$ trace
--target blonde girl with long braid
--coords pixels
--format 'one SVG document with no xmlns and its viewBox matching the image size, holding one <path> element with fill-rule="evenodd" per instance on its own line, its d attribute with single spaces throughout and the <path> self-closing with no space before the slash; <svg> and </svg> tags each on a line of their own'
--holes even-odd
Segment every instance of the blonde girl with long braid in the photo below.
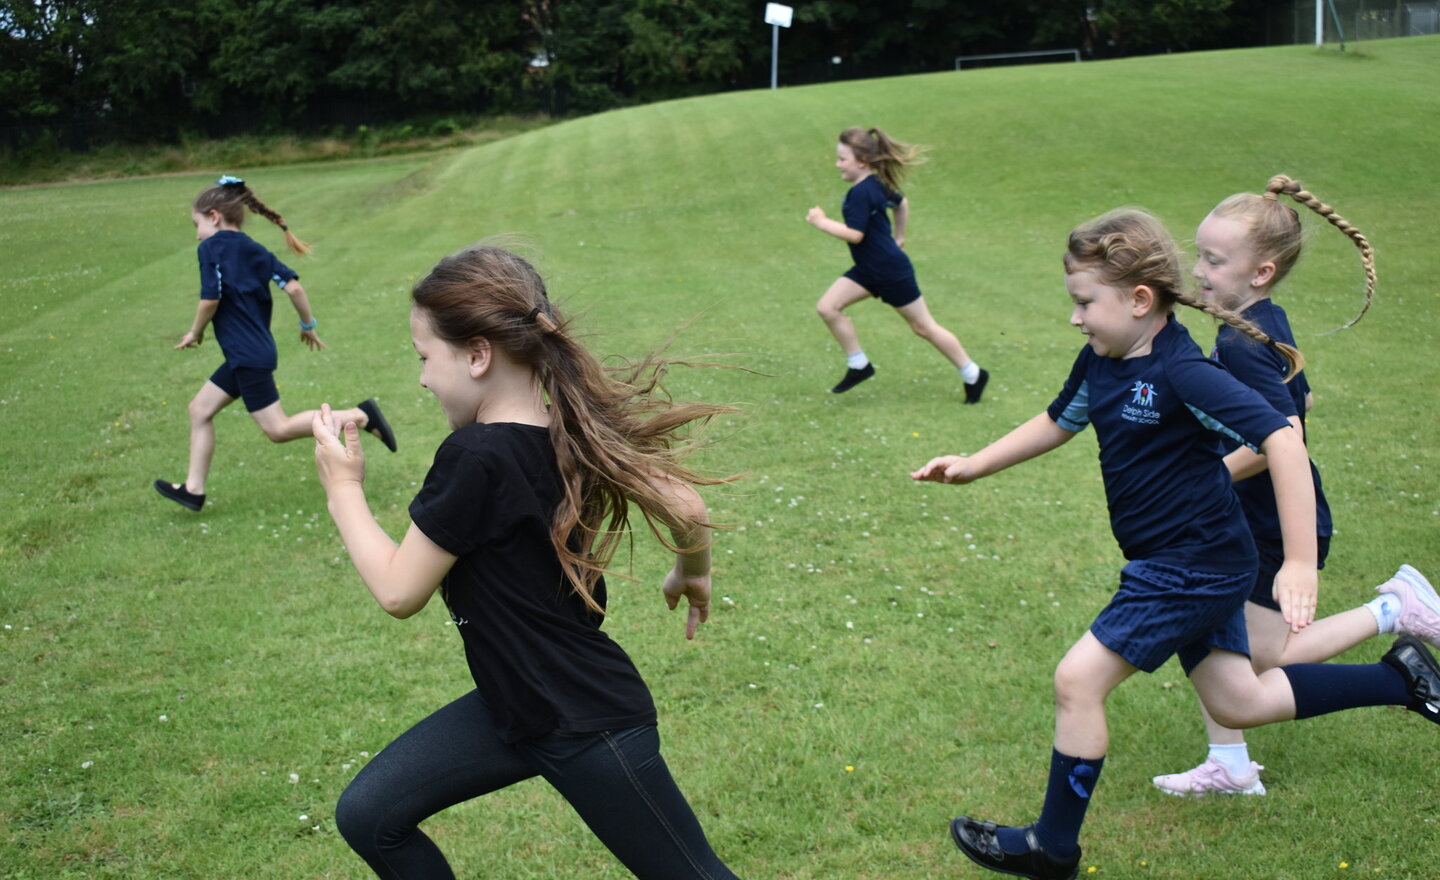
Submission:
<svg viewBox="0 0 1440 880">
<path fill-rule="evenodd" d="M 876 370 L 863 351 L 854 325 L 844 310 L 872 296 L 895 308 L 915 333 L 929 342 L 957 368 L 963 381 L 966 405 L 979 403 L 990 375 L 971 359 L 955 335 L 935 321 L 919 289 L 911 262 L 903 250 L 910 212 L 909 199 L 899 190 L 907 168 L 921 162 L 921 147 L 894 140 L 881 129 L 852 127 L 842 132 L 836 147 L 836 164 L 843 180 L 852 184 L 842 206 L 843 222 L 829 218 L 819 206 L 812 207 L 805 218 L 812 226 L 848 243 L 854 265 L 828 287 L 815 308 L 846 356 L 847 372 L 830 391 L 841 394 L 875 375 Z M 887 210 L 894 210 L 893 230 Z"/>
<path fill-rule="evenodd" d="M 735 878 L 714 852 L 660 755 L 654 701 L 631 660 L 601 629 L 606 607 L 605 572 L 621 542 L 628 540 L 634 510 L 675 558 L 660 590 L 671 610 L 684 603 L 686 639 L 708 618 L 711 593 L 711 524 L 696 486 L 720 481 L 702 478 L 683 463 L 685 427 L 729 409 L 713 405 L 673 403 L 659 384 L 667 365 L 651 358 L 629 368 L 605 368 L 577 339 L 530 263 L 508 250 L 480 245 L 443 259 L 413 288 L 409 327 L 420 362 L 420 384 L 435 396 L 450 430 L 409 510 L 412 523 L 398 545 L 375 521 L 363 490 L 364 462 L 356 424 L 324 409 L 313 423 L 318 469 L 335 523 L 362 580 L 385 612 L 402 619 L 417 613 L 439 592 L 462 639 L 475 689 L 420 721 L 381 752 L 353 779 L 336 808 L 336 827 L 379 877 L 395 880 L 453 878 L 452 868 L 418 823 L 448 807 L 540 775 L 566 799 L 606 847 L 637 877 L 664 880 Z"/>
<path fill-rule="evenodd" d="M 247 411 L 269 439 L 278 444 L 309 436 L 315 410 L 286 415 L 274 377 L 279 355 L 271 330 L 272 302 L 269 286 L 272 282 L 287 294 L 299 318 L 299 340 L 312 351 L 326 348 L 316 331 L 318 323 L 297 273 L 242 231 L 246 210 L 261 215 L 282 229 L 288 246 L 298 257 L 310 253 L 310 247 L 291 232 L 283 217 L 260 200 L 242 179 L 226 175 L 198 195 L 192 206 L 200 269 L 200 297 L 191 326 L 174 348 L 180 350 L 200 347 L 211 325 L 225 359 L 187 405 L 190 429 L 188 470 L 183 483 L 155 479 L 154 488 L 163 496 L 195 512 L 203 508 L 216 439 L 214 417 L 239 398 L 244 400 Z M 342 414 L 379 438 L 393 452 L 396 448 L 394 435 L 373 397 Z"/>
<path fill-rule="evenodd" d="M 1298 431 L 1259 395 L 1202 354 L 1172 313 L 1176 303 L 1199 308 L 1259 341 L 1268 337 L 1232 311 L 1182 294 L 1179 252 L 1159 220 L 1131 208 L 1102 216 L 1071 231 L 1064 259 L 1066 288 L 1073 306 L 1070 321 L 1087 339 L 1059 395 L 1045 411 L 973 455 L 936 457 L 911 475 L 913 479 L 964 484 L 1051 451 L 1094 424 L 1113 533 L 1127 560 L 1116 594 L 1060 662 L 1054 674 L 1056 723 L 1045 798 L 1036 823 L 1006 827 L 964 816 L 951 821 L 951 838 L 968 858 L 989 870 L 1042 880 L 1074 879 L 1081 857 L 1079 834 L 1110 743 L 1104 705 L 1110 693 L 1138 670 L 1152 672 L 1176 655 L 1208 710 L 1221 722 L 1238 729 L 1365 706 L 1404 705 L 1440 723 L 1431 701 L 1440 699 L 1440 666 L 1420 642 L 1404 636 L 1379 663 L 1357 666 L 1292 664 L 1257 675 L 1248 656 L 1244 607 L 1255 580 L 1258 558 L 1215 433 L 1233 434 L 1266 456 L 1274 485 L 1285 555 L 1272 584 L 1281 608 L 1297 628 L 1312 622 L 1316 578 L 1315 499 L 1305 448 Z M 1303 365 L 1293 347 L 1276 345 L 1290 372 Z"/>
<path fill-rule="evenodd" d="M 1227 463 L 1261 562 L 1245 611 L 1252 665 L 1257 672 L 1292 663 L 1324 661 L 1376 635 L 1404 634 L 1440 647 L 1440 597 L 1419 570 L 1406 564 L 1375 590 L 1381 595 L 1363 605 L 1319 620 L 1302 628 L 1283 612 L 1272 593 L 1272 581 L 1284 554 L 1275 495 L 1264 457 L 1226 437 Z M 1376 279 L 1373 247 L 1358 229 L 1290 177 L 1277 174 L 1262 193 L 1234 194 L 1218 204 L 1199 226 L 1196 235 L 1197 258 L 1193 271 L 1202 301 L 1232 311 L 1260 329 L 1266 338 L 1293 346 L 1294 337 L 1285 312 L 1271 297 L 1300 257 L 1304 236 L 1297 211 L 1279 199 L 1284 196 L 1314 211 L 1347 236 L 1358 250 L 1366 280 L 1365 298 L 1358 314 L 1343 327 L 1356 325 L 1373 300 Z M 1272 346 L 1253 344 L 1222 323 L 1211 356 L 1240 381 L 1257 391 L 1305 438 L 1306 418 L 1314 400 L 1304 372 L 1292 373 L 1284 359 Z M 1219 794 L 1263 795 L 1267 791 L 1259 775 L 1263 767 L 1251 759 L 1243 732 L 1223 727 L 1201 705 L 1210 745 L 1205 761 L 1188 771 L 1153 777 L 1156 788 L 1180 797 Z M 1317 469 L 1310 463 L 1316 499 L 1318 567 L 1323 568 L 1333 527 Z"/>
</svg>

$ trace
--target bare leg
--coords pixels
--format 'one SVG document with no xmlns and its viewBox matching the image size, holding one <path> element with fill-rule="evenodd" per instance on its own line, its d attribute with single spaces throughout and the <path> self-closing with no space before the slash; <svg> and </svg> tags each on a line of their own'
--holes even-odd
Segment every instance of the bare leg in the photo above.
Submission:
<svg viewBox="0 0 1440 880">
<path fill-rule="evenodd" d="M 189 464 L 184 489 L 195 495 L 204 495 L 206 484 L 215 446 L 215 431 L 213 419 L 219 412 L 236 400 L 212 382 L 207 381 L 192 399 L 187 407 L 190 425 Z"/>
<path fill-rule="evenodd" d="M 846 355 L 852 355 L 862 351 L 853 323 L 843 312 L 844 309 L 869 297 L 870 293 L 862 286 L 850 279 L 842 276 L 832 283 L 816 305 L 817 312 L 839 344 Z"/>
<path fill-rule="evenodd" d="M 914 332 L 929 342 L 959 370 L 969 363 L 970 359 L 956 336 L 937 322 L 930 313 L 923 297 L 907 305 L 896 309 L 905 318 Z"/>
<path fill-rule="evenodd" d="M 279 400 L 269 406 L 251 413 L 255 421 L 270 440 L 276 443 L 282 443 L 305 437 L 313 437 L 311 425 L 316 410 L 308 410 L 287 416 Z M 337 422 L 341 425 L 352 421 L 362 430 L 367 429 L 368 417 L 358 407 L 341 410 L 331 410 Z"/>
<path fill-rule="evenodd" d="M 1361 606 L 1319 620 L 1299 632 L 1289 636 L 1281 656 L 1275 665 L 1288 665 L 1298 663 L 1323 662 L 1379 634 L 1375 616 L 1366 608 Z"/>
<path fill-rule="evenodd" d="M 1103 758 L 1108 750 L 1108 728 L 1103 705 L 1111 691 L 1136 671 L 1135 667 L 1104 645 L 1088 631 L 1072 647 L 1057 667 L 1055 677 L 1056 715 L 1055 750 L 1063 754 L 1088 759 Z"/>
<path fill-rule="evenodd" d="M 1296 713 L 1294 694 L 1286 674 L 1278 668 L 1257 676 L 1248 658 L 1241 654 L 1214 649 L 1191 673 L 1191 680 L 1203 703 L 1218 722 L 1232 728 L 1245 729 L 1279 721 L 1292 720 Z"/>
</svg>

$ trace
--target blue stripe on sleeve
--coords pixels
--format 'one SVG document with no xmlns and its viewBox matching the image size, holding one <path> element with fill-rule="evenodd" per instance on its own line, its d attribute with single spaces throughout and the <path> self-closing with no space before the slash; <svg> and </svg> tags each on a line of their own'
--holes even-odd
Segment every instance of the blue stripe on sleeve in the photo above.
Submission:
<svg viewBox="0 0 1440 880">
<path fill-rule="evenodd" d="M 1205 427 L 1249 448 L 1258 454 L 1262 453 L 1258 447 L 1246 440 L 1240 435 L 1203 411 L 1187 402 L 1186 406 Z"/>
<path fill-rule="evenodd" d="M 1089 424 L 1088 411 L 1089 406 L 1088 397 L 1088 380 L 1084 380 L 1081 384 L 1072 398 L 1056 421 L 1057 425 L 1065 430 L 1073 432 L 1080 432 Z"/>
</svg>

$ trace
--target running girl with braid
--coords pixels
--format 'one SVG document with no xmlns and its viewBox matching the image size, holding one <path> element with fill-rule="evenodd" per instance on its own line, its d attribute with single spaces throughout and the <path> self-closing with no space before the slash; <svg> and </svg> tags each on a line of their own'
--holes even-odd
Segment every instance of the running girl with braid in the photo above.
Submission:
<svg viewBox="0 0 1440 880">
<path fill-rule="evenodd" d="M 1302 629 L 1284 616 L 1272 592 L 1274 577 L 1285 556 L 1274 488 L 1263 457 L 1230 438 L 1225 438 L 1226 460 L 1261 562 L 1245 610 L 1252 665 L 1258 673 L 1283 664 L 1324 661 L 1378 634 L 1409 634 L 1440 647 L 1440 597 L 1422 574 L 1410 565 L 1402 565 L 1395 575 L 1375 589 L 1381 594 L 1367 604 L 1317 621 Z M 1290 177 L 1276 175 L 1262 194 L 1240 193 L 1225 199 L 1203 220 L 1196 233 L 1197 259 L 1193 270 L 1202 300 L 1241 316 L 1278 343 L 1295 344 L 1285 311 L 1271 299 L 1276 287 L 1290 273 L 1302 250 L 1302 229 L 1297 211 L 1279 200 L 1282 194 L 1314 211 L 1350 238 L 1359 251 L 1366 277 L 1366 295 L 1361 311 L 1345 327 L 1353 326 L 1371 305 L 1375 287 L 1374 253 L 1369 241 L 1360 231 Z M 1303 370 L 1289 379 L 1289 365 L 1276 346 L 1257 345 L 1222 323 L 1211 356 L 1239 380 L 1257 391 L 1304 437 L 1312 396 Z M 1206 760 L 1189 771 L 1153 777 L 1154 786 L 1171 795 L 1266 794 L 1258 763 L 1251 760 L 1243 733 L 1217 724 L 1201 705 L 1210 744 Z M 1324 568 L 1332 527 L 1317 469 L 1309 464 L 1316 497 L 1318 567 Z"/>
<path fill-rule="evenodd" d="M 214 416 L 238 399 L 243 399 L 249 413 L 269 439 L 279 444 L 310 435 L 314 410 L 285 414 L 274 378 L 279 353 L 271 330 L 272 301 L 268 286 L 272 281 L 287 294 L 299 317 L 299 339 L 312 351 L 326 347 L 315 332 L 318 323 L 297 274 L 241 230 L 247 208 L 281 227 L 290 250 L 302 257 L 311 249 L 290 231 L 282 216 L 260 201 L 243 180 L 226 175 L 198 195 L 192 206 L 200 266 L 200 298 L 192 325 L 174 349 L 196 348 L 202 344 L 207 326 L 212 325 L 225 360 L 188 404 L 190 428 L 189 465 L 184 482 L 154 481 L 154 487 L 161 495 L 191 510 L 200 510 L 206 501 L 206 484 L 215 446 Z M 380 439 L 393 452 L 397 448 L 393 433 L 373 398 L 340 413 Z"/>
<path fill-rule="evenodd" d="M 990 375 L 971 359 L 955 335 L 933 319 L 917 285 L 912 264 L 903 250 L 910 209 L 908 200 L 899 189 L 907 167 L 920 161 L 920 147 L 895 141 L 879 128 L 849 128 L 841 133 L 836 150 L 841 179 L 853 184 L 842 206 L 843 222 L 830 219 L 819 206 L 812 207 L 805 218 L 811 225 L 848 243 L 854 265 L 832 284 L 817 303 L 817 311 L 841 347 L 847 361 L 847 373 L 830 391 L 841 394 L 875 375 L 875 368 L 866 357 L 846 308 L 872 296 L 895 308 L 915 333 L 928 341 L 957 368 L 963 380 L 966 404 L 979 403 Z M 894 212 L 893 234 L 887 209 Z"/>
<path fill-rule="evenodd" d="M 601 630 L 606 606 L 605 572 L 619 546 L 631 539 L 632 509 L 675 556 L 661 593 L 672 611 L 684 600 L 687 639 L 708 616 L 711 591 L 710 521 L 696 486 L 721 481 L 699 477 L 681 462 L 685 427 L 730 409 L 672 402 L 659 384 L 667 365 L 652 358 L 628 368 L 602 366 L 547 297 L 544 283 L 529 262 L 501 248 L 477 246 L 443 259 L 412 289 L 411 333 L 420 362 L 420 385 L 434 394 L 450 430 L 409 510 L 412 522 L 398 545 L 376 523 L 363 489 L 364 461 L 354 421 L 342 422 L 326 409 L 314 420 L 317 466 L 338 531 L 361 578 L 384 611 L 403 619 L 421 610 L 438 590 L 462 639 L 475 688 L 419 722 L 379 753 L 350 783 L 336 808 L 336 824 L 346 841 L 385 880 L 442 880 L 455 877 L 445 857 L 418 824 L 447 807 L 541 776 L 563 796 L 605 846 L 637 877 L 653 880 L 733 880 L 735 875 L 718 858 L 660 754 L 655 704 L 627 652 Z"/>
<path fill-rule="evenodd" d="M 1176 654 L 1211 715 L 1230 727 L 1244 728 L 1365 706 L 1403 705 L 1440 724 L 1440 667 L 1421 641 L 1404 634 L 1378 663 L 1365 665 L 1295 664 L 1256 674 L 1248 657 L 1244 607 L 1255 580 L 1258 556 L 1235 495 L 1216 431 L 1236 436 L 1267 457 L 1285 555 L 1274 577 L 1274 594 L 1291 625 L 1302 629 L 1313 620 L 1317 561 L 1314 487 L 1303 441 L 1292 425 L 1257 393 L 1203 355 L 1172 314 L 1175 304 L 1201 309 L 1285 357 L 1291 376 L 1304 364 L 1295 348 L 1275 341 L 1235 313 L 1183 293 L 1178 249 L 1158 220 L 1140 211 L 1121 209 L 1073 229 L 1064 258 L 1066 288 L 1074 307 L 1069 321 L 1088 338 L 1060 393 L 1048 409 L 971 456 L 939 456 L 911 474 L 912 478 L 961 485 L 1054 450 L 1093 422 L 1113 532 L 1127 560 L 1115 596 L 1061 661 L 1054 675 L 1056 723 L 1045 798 L 1037 821 L 1030 825 L 1002 826 L 964 816 L 951 821 L 951 838 L 968 858 L 989 870 L 1042 880 L 1075 878 L 1081 855 L 1079 832 L 1109 749 L 1106 697 L 1137 670 L 1152 672 Z"/>
</svg>

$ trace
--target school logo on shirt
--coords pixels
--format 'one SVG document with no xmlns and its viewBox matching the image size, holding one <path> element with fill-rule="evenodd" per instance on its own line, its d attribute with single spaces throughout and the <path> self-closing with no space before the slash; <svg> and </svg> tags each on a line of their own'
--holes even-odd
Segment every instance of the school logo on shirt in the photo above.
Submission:
<svg viewBox="0 0 1440 880">
<path fill-rule="evenodd" d="M 1157 396 L 1153 384 L 1142 381 L 1136 381 L 1131 389 L 1132 395 L 1130 402 L 1122 407 L 1122 418 L 1134 422 L 1153 425 L 1159 424 L 1160 414 L 1154 408 Z"/>
</svg>

